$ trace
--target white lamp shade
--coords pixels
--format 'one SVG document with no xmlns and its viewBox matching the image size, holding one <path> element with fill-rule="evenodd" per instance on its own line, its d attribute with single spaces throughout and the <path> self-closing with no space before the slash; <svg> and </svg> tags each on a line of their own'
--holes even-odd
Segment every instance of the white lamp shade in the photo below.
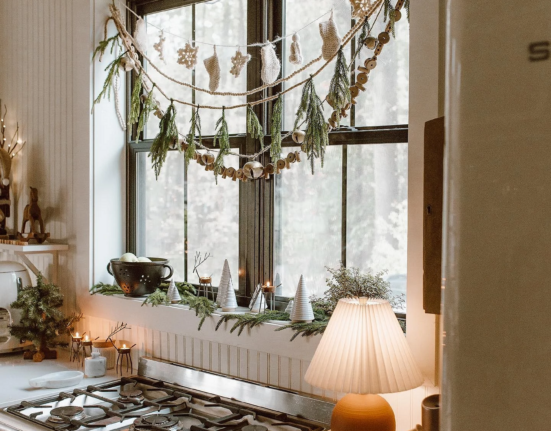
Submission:
<svg viewBox="0 0 551 431">
<path fill-rule="evenodd" d="M 412 389 L 421 385 L 425 381 L 414 360 L 403 332 L 389 303 L 384 300 L 361 298 L 340 299 L 305 375 L 305 381 L 316 387 L 344 393 L 367 394 L 393 393 Z"/>
</svg>

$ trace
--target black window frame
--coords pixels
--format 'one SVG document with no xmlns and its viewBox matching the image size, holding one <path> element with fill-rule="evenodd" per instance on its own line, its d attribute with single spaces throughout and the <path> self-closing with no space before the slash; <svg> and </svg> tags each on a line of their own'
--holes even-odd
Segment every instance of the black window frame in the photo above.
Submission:
<svg viewBox="0 0 551 431">
<path fill-rule="evenodd" d="M 248 304 L 255 286 L 267 280 L 273 280 L 274 236 L 275 179 L 238 183 L 239 192 L 239 268 L 243 268 L 238 277 L 238 289 L 236 293 L 238 304 L 244 306 Z M 349 145 L 395 144 L 408 142 L 408 125 L 394 125 L 371 127 L 355 127 L 355 108 L 353 104 L 350 114 L 350 126 L 329 133 L 329 146 L 342 146 L 342 215 L 341 238 L 341 260 L 346 266 L 347 157 Z M 277 0 L 247 0 L 247 43 L 251 44 L 262 40 L 272 40 L 276 34 L 283 34 L 285 13 L 284 8 L 285 2 Z M 127 250 L 136 253 L 137 215 L 138 215 L 137 200 L 138 183 L 137 172 L 137 154 L 149 151 L 153 140 L 140 138 L 140 142 L 131 141 L 132 133 L 136 130 L 128 130 L 127 142 Z M 139 16 L 186 6 L 191 6 L 208 0 L 130 0 L 128 4 Z M 230 135 L 230 145 L 239 150 L 241 154 L 253 154 L 261 148 L 259 142 L 244 134 Z M 260 59 L 253 55 L 253 59 L 247 64 L 247 90 L 261 86 L 260 75 Z M 266 132 L 271 119 L 271 103 L 253 106 Z M 277 93 L 282 90 L 280 85 L 248 97 L 249 102 Z M 127 80 L 127 103 L 129 104 L 134 77 L 130 73 Z M 277 296 L 276 301 L 277 308 L 284 308 L 289 298 Z M 286 137 L 282 143 L 282 148 L 298 146 L 290 137 Z M 132 31 L 136 21 L 136 17 L 128 12 L 127 21 Z M 212 137 L 203 137 L 203 144 L 212 149 Z M 265 153 L 259 160 L 262 164 L 269 163 L 269 155 Z M 280 57 L 286 54 L 281 51 L 284 44 L 277 44 L 276 52 Z M 355 82 L 355 67 L 351 67 L 351 84 Z M 269 134 L 264 140 L 266 145 L 272 141 Z M 241 168 L 247 160 L 241 159 Z M 356 48 L 352 40 L 352 53 Z M 195 30 L 195 22 L 193 22 L 193 35 Z M 185 273 L 187 275 L 187 259 Z M 406 317 L 398 313 L 398 317 Z"/>
</svg>

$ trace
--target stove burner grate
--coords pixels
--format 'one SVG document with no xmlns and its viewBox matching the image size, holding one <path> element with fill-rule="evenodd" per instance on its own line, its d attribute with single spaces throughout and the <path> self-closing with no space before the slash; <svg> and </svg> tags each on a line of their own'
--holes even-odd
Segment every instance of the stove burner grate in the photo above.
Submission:
<svg viewBox="0 0 551 431">
<path fill-rule="evenodd" d="M 179 424 L 179 420 L 173 416 L 165 414 L 151 414 L 153 415 L 143 416 L 135 420 L 133 426 L 132 430 L 163 430 L 176 431 L 180 429 Z"/>
<path fill-rule="evenodd" d="M 64 407 L 59 407 L 55 408 L 50 411 L 50 415 L 47 421 L 54 423 L 59 423 L 61 424 L 68 423 L 72 420 L 82 420 L 86 416 L 82 407 L 76 406 L 66 406 Z"/>
<path fill-rule="evenodd" d="M 135 390 L 121 390 L 119 394 L 120 396 L 118 399 L 119 402 L 132 402 L 133 400 L 142 401 L 144 400 L 144 396 L 142 391 L 138 389 L 133 389 Z"/>
</svg>

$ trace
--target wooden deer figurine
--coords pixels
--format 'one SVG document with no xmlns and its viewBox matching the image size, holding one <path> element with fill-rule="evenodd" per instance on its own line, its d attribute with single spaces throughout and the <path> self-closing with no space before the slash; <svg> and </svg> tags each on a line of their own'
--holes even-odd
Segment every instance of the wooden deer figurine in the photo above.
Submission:
<svg viewBox="0 0 551 431">
<path fill-rule="evenodd" d="M 31 239 L 36 239 L 40 244 L 49 237 L 49 233 L 44 233 L 44 223 L 41 215 L 41 211 L 38 205 L 38 191 L 36 188 L 30 187 L 30 192 L 31 202 L 25 207 L 23 215 L 22 230 L 18 235 L 20 240 L 27 242 Z M 25 238 L 25 229 L 27 222 L 30 222 L 30 232 Z M 36 230 L 36 222 L 38 222 L 40 230 L 38 233 Z"/>
</svg>

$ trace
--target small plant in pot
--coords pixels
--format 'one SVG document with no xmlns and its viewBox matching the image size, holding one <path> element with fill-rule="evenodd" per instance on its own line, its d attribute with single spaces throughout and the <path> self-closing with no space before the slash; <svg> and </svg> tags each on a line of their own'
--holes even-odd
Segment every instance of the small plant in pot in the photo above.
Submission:
<svg viewBox="0 0 551 431">
<path fill-rule="evenodd" d="M 137 257 L 131 253 L 125 253 L 121 258 L 115 259 L 111 259 L 107 266 L 107 270 L 114 278 L 126 296 L 138 297 L 153 293 L 158 288 L 161 283 L 166 282 L 173 276 L 173 269 L 169 264 L 167 259 L 157 258 Z M 168 270 L 168 275 L 164 275 L 166 267 Z"/>
</svg>

